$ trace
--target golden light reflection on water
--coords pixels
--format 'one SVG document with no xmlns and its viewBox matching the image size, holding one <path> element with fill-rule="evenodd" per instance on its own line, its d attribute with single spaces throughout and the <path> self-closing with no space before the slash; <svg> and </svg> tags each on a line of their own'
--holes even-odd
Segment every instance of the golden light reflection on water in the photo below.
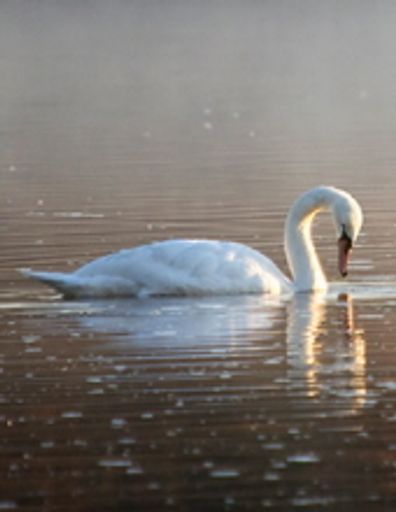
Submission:
<svg viewBox="0 0 396 512">
<path fill-rule="evenodd" d="M 328 329 L 326 324 L 328 304 L 325 294 L 299 294 L 293 298 L 288 309 L 287 342 L 288 360 L 291 368 L 291 372 L 294 376 L 299 375 L 303 380 L 307 396 L 313 398 L 329 391 L 326 387 L 329 372 L 337 374 L 341 371 L 345 374 L 349 382 L 347 386 L 350 402 L 350 411 L 355 412 L 365 405 L 366 389 L 366 342 L 363 330 L 355 326 L 353 298 L 347 294 L 339 294 L 336 310 L 337 316 L 341 316 L 341 320 L 334 320 L 341 324 L 341 335 L 336 343 L 332 344 L 330 353 L 328 339 L 323 340 Z"/>
</svg>

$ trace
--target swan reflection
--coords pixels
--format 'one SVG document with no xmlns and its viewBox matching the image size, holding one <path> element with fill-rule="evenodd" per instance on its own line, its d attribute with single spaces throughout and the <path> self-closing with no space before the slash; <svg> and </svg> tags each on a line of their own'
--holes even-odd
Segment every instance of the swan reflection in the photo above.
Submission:
<svg viewBox="0 0 396 512">
<path fill-rule="evenodd" d="M 292 300 L 288 307 L 287 341 L 288 375 L 293 390 L 302 388 L 307 396 L 316 397 L 327 395 L 351 400 L 352 409 L 359 409 L 365 405 L 367 394 L 366 371 L 366 343 L 363 330 L 358 329 L 355 325 L 354 316 L 353 298 L 346 294 L 339 295 L 336 303 L 332 305 L 332 315 L 328 314 L 330 306 L 324 294 L 297 294 Z"/>
<path fill-rule="evenodd" d="M 177 298 L 154 298 L 143 300 L 127 300 L 95 302 L 99 312 L 79 319 L 85 329 L 108 335 L 112 338 L 148 348 L 163 347 L 170 349 L 181 349 L 182 347 L 215 345 L 219 343 L 231 350 L 235 340 L 250 342 L 254 339 L 266 339 L 273 335 L 272 329 L 279 321 L 279 312 L 283 310 L 283 305 L 279 298 L 250 296 L 239 297 Z"/>
<path fill-rule="evenodd" d="M 286 374 L 286 393 L 318 399 L 336 398 L 343 401 L 343 407 L 352 412 L 364 406 L 367 398 L 366 367 L 366 344 L 363 331 L 355 327 L 352 297 L 344 294 L 332 299 L 325 294 L 297 294 L 289 301 L 271 300 L 261 297 L 227 297 L 207 299 L 158 299 L 96 303 L 97 310 L 94 314 L 81 316 L 78 322 L 87 330 L 105 335 L 113 343 L 128 344 L 128 350 L 160 351 L 186 351 L 192 357 L 195 352 L 205 353 L 220 351 L 229 354 L 241 362 L 249 351 L 257 354 L 255 361 L 260 365 L 260 358 L 272 355 L 271 361 L 287 362 L 286 367 L 280 364 L 271 368 L 272 378 L 264 368 L 262 374 L 250 374 L 258 386 L 257 379 L 284 379 Z M 286 346 L 282 337 L 286 325 Z"/>
</svg>

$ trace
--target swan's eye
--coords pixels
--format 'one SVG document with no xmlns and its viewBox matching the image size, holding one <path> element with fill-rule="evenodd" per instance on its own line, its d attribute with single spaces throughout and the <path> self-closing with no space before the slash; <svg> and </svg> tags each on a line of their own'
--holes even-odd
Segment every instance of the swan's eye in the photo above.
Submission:
<svg viewBox="0 0 396 512">
<path fill-rule="evenodd" d="M 345 242 L 344 246 L 347 251 L 349 251 L 352 247 L 352 240 L 350 236 L 348 234 L 346 230 L 345 224 L 342 224 L 342 233 L 339 239 Z"/>
</svg>

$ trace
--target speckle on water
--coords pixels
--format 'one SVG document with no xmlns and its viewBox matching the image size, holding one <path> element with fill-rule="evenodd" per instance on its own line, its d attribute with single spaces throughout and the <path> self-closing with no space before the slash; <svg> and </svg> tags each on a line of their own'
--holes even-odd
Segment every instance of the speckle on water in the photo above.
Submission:
<svg viewBox="0 0 396 512">
<path fill-rule="evenodd" d="M 104 389 L 102 388 L 95 388 L 90 390 L 86 393 L 89 395 L 103 395 L 104 393 Z"/>
<path fill-rule="evenodd" d="M 311 496 L 303 496 L 301 497 L 296 497 L 291 500 L 291 504 L 296 507 L 301 507 L 303 508 L 308 507 L 310 508 L 314 506 L 319 507 L 323 507 L 330 504 L 334 503 L 335 499 L 331 497 Z"/>
<path fill-rule="evenodd" d="M 111 420 L 111 427 L 115 429 L 119 429 L 125 427 L 128 423 L 128 421 L 123 418 L 115 418 Z"/>
<path fill-rule="evenodd" d="M 268 471 L 263 476 L 263 480 L 268 481 L 276 481 L 280 480 L 280 476 L 279 473 Z"/>
<path fill-rule="evenodd" d="M 102 378 L 98 376 L 90 376 L 86 378 L 86 382 L 89 383 L 93 383 L 91 384 L 98 383 L 102 383 Z"/>
<path fill-rule="evenodd" d="M 287 458 L 287 462 L 292 463 L 305 464 L 316 463 L 320 461 L 320 459 L 318 455 L 312 452 L 306 452 L 288 456 Z"/>
<path fill-rule="evenodd" d="M 25 335 L 21 337 L 23 338 L 22 339 L 23 343 L 27 344 L 31 344 L 34 343 L 40 339 L 40 336 L 36 335 Z"/>
<path fill-rule="evenodd" d="M 161 484 L 159 482 L 153 481 L 154 482 L 149 482 L 147 486 L 147 489 L 151 491 L 156 491 L 161 489 Z"/>
<path fill-rule="evenodd" d="M 223 468 L 221 469 L 213 469 L 210 473 L 210 477 L 215 478 L 221 479 L 236 478 L 240 476 L 240 472 L 238 470 L 230 468 Z"/>
<path fill-rule="evenodd" d="M 274 357 L 264 360 L 263 363 L 265 365 L 278 365 L 282 363 L 283 361 L 283 357 L 281 356 L 277 356 L 279 357 Z"/>
<path fill-rule="evenodd" d="M 25 353 L 40 353 L 42 352 L 42 348 L 40 347 L 28 347 L 25 349 Z"/>
<path fill-rule="evenodd" d="M 396 390 L 396 381 L 384 381 L 378 383 L 378 387 L 389 390 Z"/>
<path fill-rule="evenodd" d="M 285 447 L 283 443 L 274 442 L 270 442 L 262 445 L 263 448 L 267 450 L 280 450 L 284 448 Z"/>
<path fill-rule="evenodd" d="M 0 500 L 0 511 L 4 510 L 4 511 L 17 509 L 18 507 L 17 503 L 15 501 L 7 500 Z"/>
<path fill-rule="evenodd" d="M 145 420 L 149 420 L 153 419 L 155 415 L 153 414 L 155 413 L 149 412 L 144 412 L 146 413 L 142 413 L 140 417 L 141 417 L 141 419 Z"/>
<path fill-rule="evenodd" d="M 125 365 L 115 365 L 114 368 L 115 371 L 120 373 L 126 371 L 128 367 Z"/>
<path fill-rule="evenodd" d="M 61 414 L 61 416 L 62 418 L 67 419 L 73 419 L 82 418 L 83 415 L 82 412 L 78 411 L 66 411 Z"/>
<path fill-rule="evenodd" d="M 44 449 L 50 449 L 54 447 L 55 445 L 56 444 L 52 441 L 43 441 L 42 443 L 41 441 L 40 447 Z"/>
<path fill-rule="evenodd" d="M 131 476 L 136 475 L 140 475 L 144 473 L 144 472 L 143 468 L 139 465 L 135 463 L 134 463 L 130 465 L 126 471 L 126 474 Z"/>
<path fill-rule="evenodd" d="M 123 445 L 132 445 L 136 444 L 136 439 L 132 437 L 123 437 L 118 440 L 118 444 Z"/>
<path fill-rule="evenodd" d="M 132 462 L 128 459 L 116 458 L 106 458 L 98 461 L 98 465 L 101 467 L 110 468 L 128 468 L 132 466 Z"/>
<path fill-rule="evenodd" d="M 73 441 L 73 446 L 80 447 L 84 447 L 88 446 L 88 442 L 82 439 L 76 439 L 74 440 Z"/>
</svg>

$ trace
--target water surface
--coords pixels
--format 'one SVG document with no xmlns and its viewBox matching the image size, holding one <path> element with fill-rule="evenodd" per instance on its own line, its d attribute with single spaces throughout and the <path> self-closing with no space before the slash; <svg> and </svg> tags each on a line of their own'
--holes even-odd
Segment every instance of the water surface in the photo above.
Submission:
<svg viewBox="0 0 396 512">
<path fill-rule="evenodd" d="M 271 510 L 392 511 L 396 505 L 396 351 L 395 192 L 395 123 L 394 61 L 396 9 L 391 2 L 303 2 L 177 2 L 122 2 L 102 3 L 4 2 L 0 8 L 0 148 L 0 454 L 0 510 L 153 510 Z M 347 282 L 336 283 L 328 295 L 302 295 L 290 300 L 256 296 L 65 302 L 44 287 L 21 277 L 17 268 L 67 270 L 115 249 L 176 237 L 229 239 L 248 244 L 268 254 L 286 271 L 282 245 L 283 222 L 291 201 L 306 188 L 320 184 L 336 185 L 352 192 L 365 211 L 365 226 L 355 248 Z M 334 229 L 326 215 L 315 225 L 315 237 L 329 280 L 337 280 Z"/>
</svg>

